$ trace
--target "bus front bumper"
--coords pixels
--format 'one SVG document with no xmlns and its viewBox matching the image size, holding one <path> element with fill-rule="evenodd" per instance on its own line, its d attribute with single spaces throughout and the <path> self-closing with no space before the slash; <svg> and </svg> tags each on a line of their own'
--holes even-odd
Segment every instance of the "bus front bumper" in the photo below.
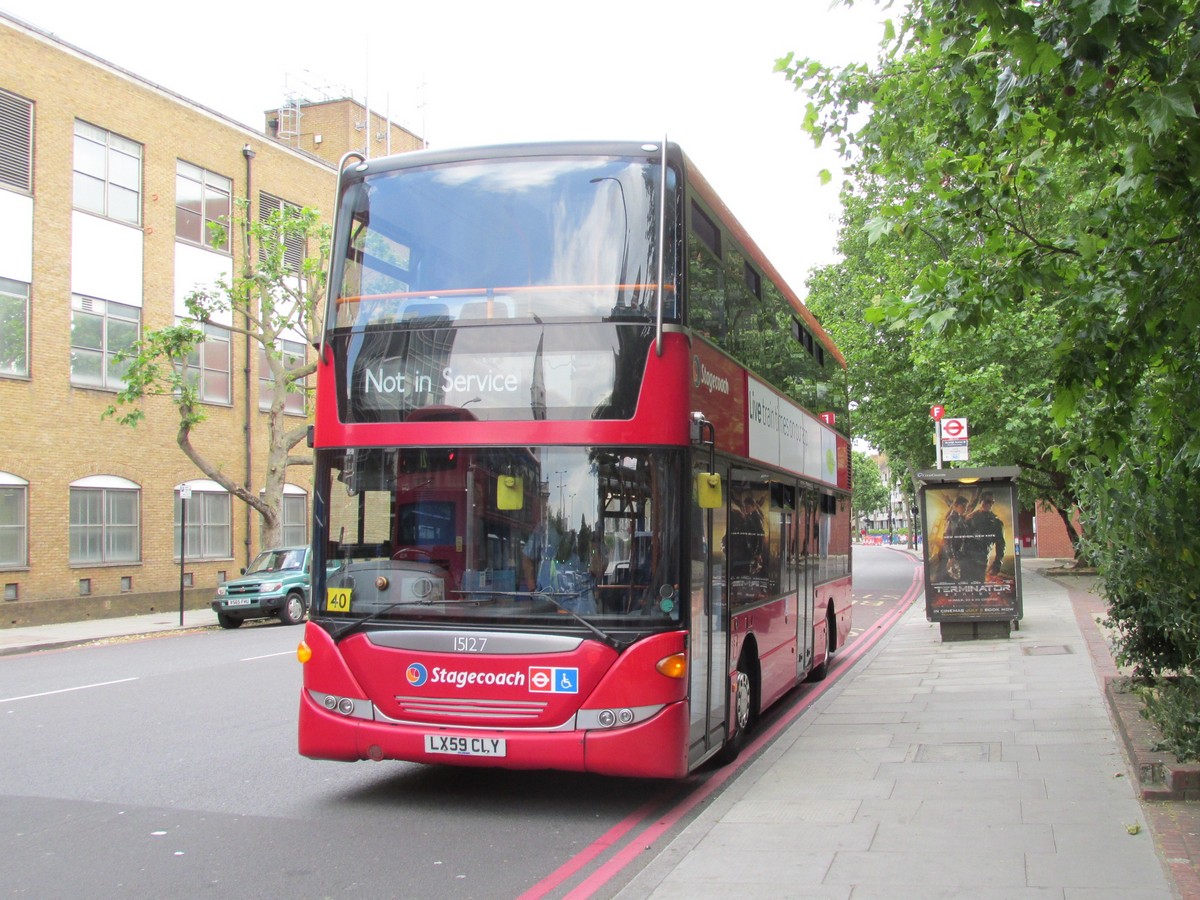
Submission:
<svg viewBox="0 0 1200 900">
<path fill-rule="evenodd" d="M 392 759 L 432 764 L 519 769 L 549 769 L 631 777 L 678 778 L 686 776 L 689 725 L 686 702 L 670 703 L 649 719 L 631 726 L 606 729 L 554 731 L 497 730 L 378 722 L 330 711 L 302 688 L 299 717 L 299 753 L 310 758 L 343 761 Z"/>
</svg>

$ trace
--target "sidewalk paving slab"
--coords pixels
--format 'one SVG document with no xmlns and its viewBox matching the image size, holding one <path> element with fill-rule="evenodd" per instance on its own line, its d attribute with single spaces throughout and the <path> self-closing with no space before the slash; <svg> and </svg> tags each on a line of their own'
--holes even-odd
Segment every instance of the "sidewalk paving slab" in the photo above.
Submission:
<svg viewBox="0 0 1200 900">
<path fill-rule="evenodd" d="M 1091 900 L 1200 900 L 1193 859 L 1180 835 L 1200 823 L 1200 804 L 1178 804 L 1174 824 L 1164 827 L 1164 805 L 1144 802 L 1104 697 L 1104 678 L 1116 672 L 1110 652 L 1093 618 L 1104 605 L 1087 590 L 1084 610 L 1075 610 L 1075 591 L 1042 574 L 1046 566 L 1034 564 L 1023 569 L 1024 617 L 1008 639 L 944 642 L 919 601 L 860 663 L 795 722 L 617 895 L 623 898 L 791 897 L 852 898 L 1087 898 Z"/>
</svg>

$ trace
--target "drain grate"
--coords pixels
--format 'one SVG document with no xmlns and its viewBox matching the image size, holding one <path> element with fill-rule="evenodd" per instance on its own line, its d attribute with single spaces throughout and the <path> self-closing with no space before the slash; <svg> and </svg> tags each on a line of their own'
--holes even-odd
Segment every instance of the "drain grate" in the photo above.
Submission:
<svg viewBox="0 0 1200 900">
<path fill-rule="evenodd" d="M 1055 655 L 1071 654 L 1073 652 L 1070 647 L 1063 645 L 1034 645 L 1023 647 L 1023 654 L 1030 656 Z"/>
<path fill-rule="evenodd" d="M 921 763 L 949 763 L 992 762 L 1001 760 L 1001 743 L 961 742 L 942 744 L 918 744 L 911 761 Z"/>
</svg>

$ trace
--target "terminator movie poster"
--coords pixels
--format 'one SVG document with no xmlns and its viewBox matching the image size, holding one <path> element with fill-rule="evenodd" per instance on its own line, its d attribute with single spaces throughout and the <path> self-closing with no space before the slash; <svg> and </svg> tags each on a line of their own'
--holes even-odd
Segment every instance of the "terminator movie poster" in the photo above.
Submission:
<svg viewBox="0 0 1200 900">
<path fill-rule="evenodd" d="M 924 523 L 927 617 L 931 622 L 954 621 L 1007 621 L 1021 618 L 1018 551 L 1014 526 L 1016 503 L 1016 485 L 1011 482 L 982 481 L 974 483 L 955 482 L 926 485 L 922 493 L 922 518 Z"/>
</svg>

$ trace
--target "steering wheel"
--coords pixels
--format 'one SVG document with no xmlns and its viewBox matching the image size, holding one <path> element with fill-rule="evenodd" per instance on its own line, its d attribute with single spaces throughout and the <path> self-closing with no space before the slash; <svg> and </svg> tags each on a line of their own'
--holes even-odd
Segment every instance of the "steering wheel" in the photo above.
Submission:
<svg viewBox="0 0 1200 900">
<path fill-rule="evenodd" d="M 432 555 L 426 550 L 416 547 L 405 547 L 396 551 L 393 555 L 393 559 L 397 560 L 420 561 L 422 557 L 427 562 L 432 562 Z"/>
</svg>

